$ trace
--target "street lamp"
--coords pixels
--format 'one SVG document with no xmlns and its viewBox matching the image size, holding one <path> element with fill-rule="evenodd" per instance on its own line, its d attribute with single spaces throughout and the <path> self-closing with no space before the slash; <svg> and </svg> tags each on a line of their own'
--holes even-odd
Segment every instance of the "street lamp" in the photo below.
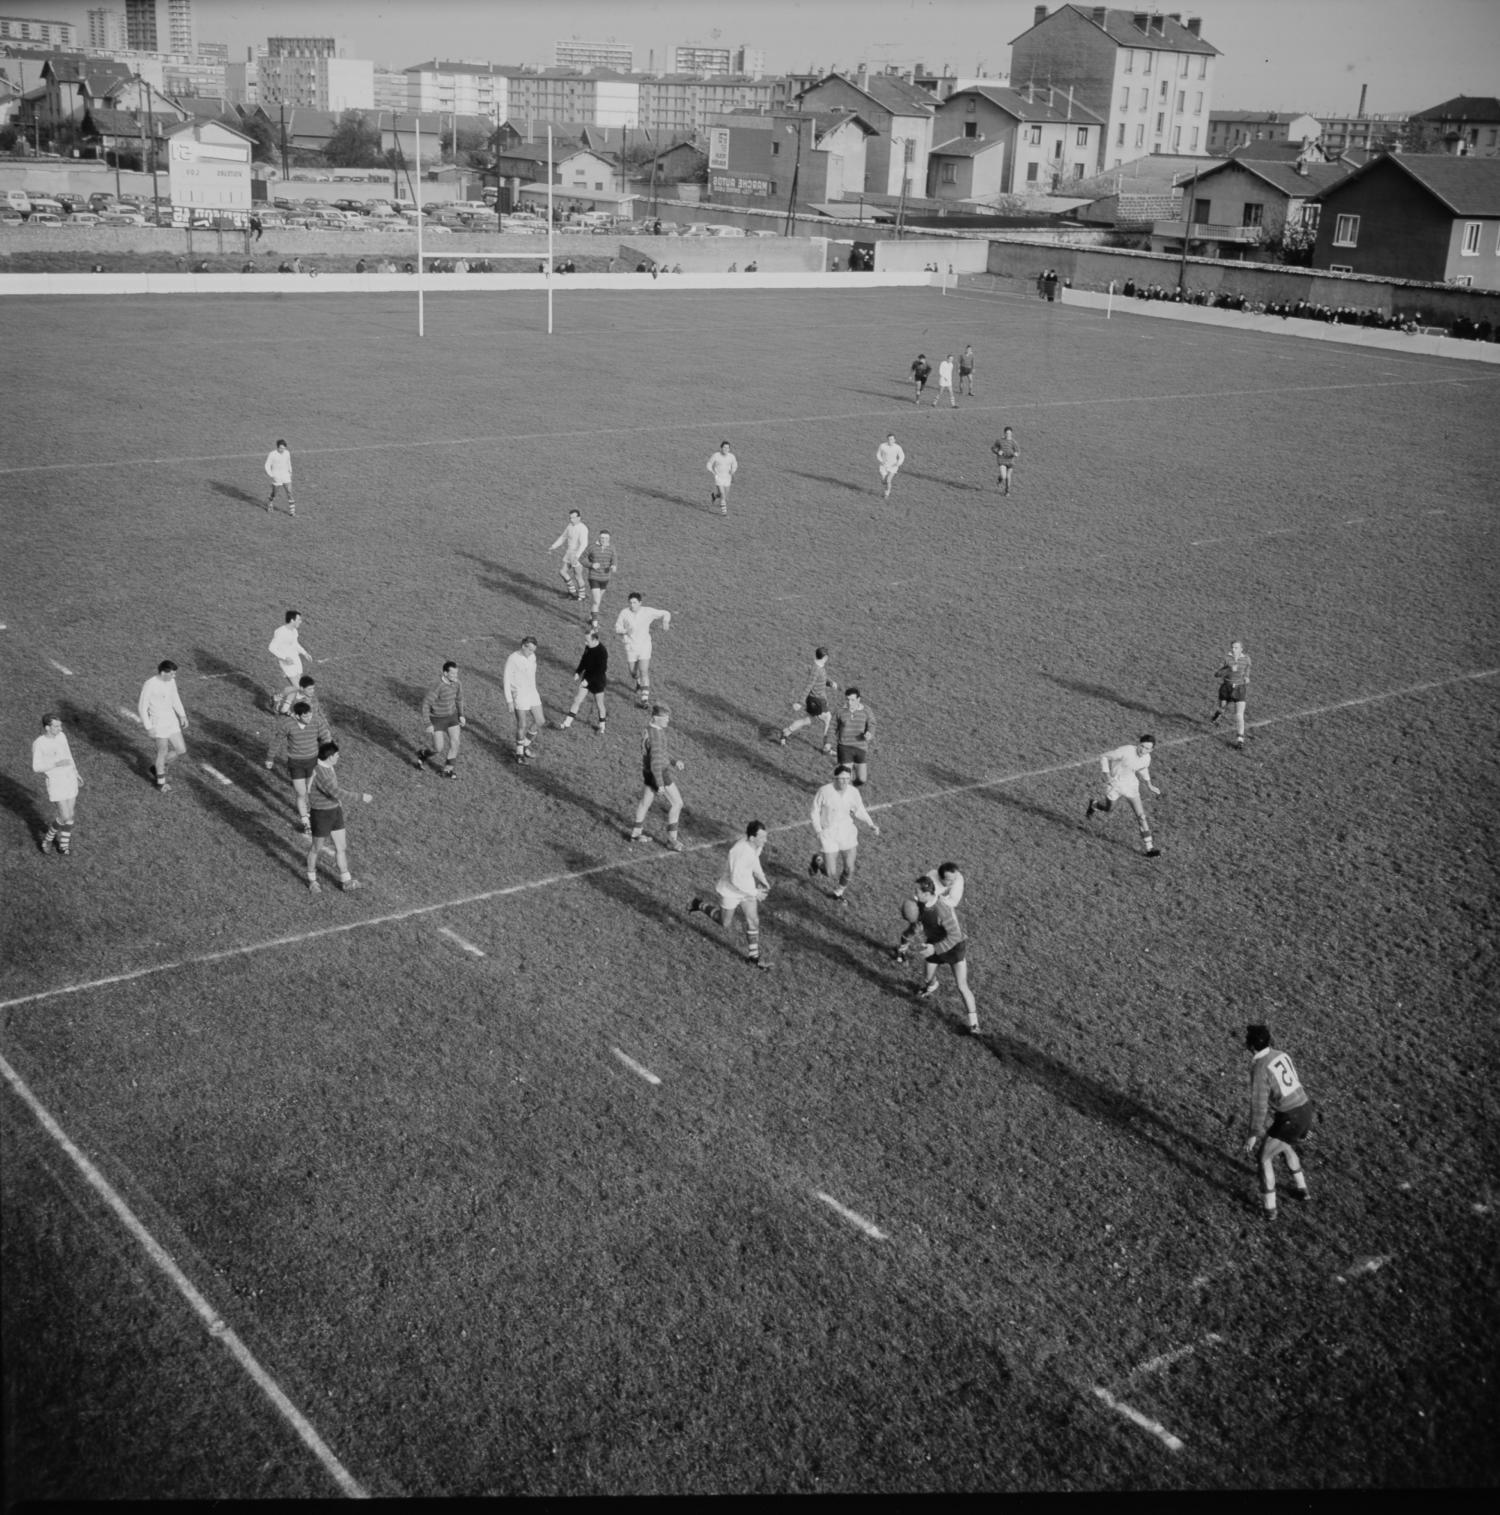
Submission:
<svg viewBox="0 0 1500 1515">
<path fill-rule="evenodd" d="M 788 125 L 787 131 L 796 135 L 796 153 L 793 176 L 789 197 L 786 224 L 784 235 L 789 236 L 793 235 L 796 200 L 800 170 L 800 156 L 803 136 L 801 119 L 794 125 Z"/>
</svg>

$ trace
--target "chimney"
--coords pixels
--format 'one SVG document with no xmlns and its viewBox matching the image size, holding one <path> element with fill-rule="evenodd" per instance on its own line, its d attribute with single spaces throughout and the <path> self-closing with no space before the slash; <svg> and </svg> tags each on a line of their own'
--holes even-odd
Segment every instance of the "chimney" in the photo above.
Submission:
<svg viewBox="0 0 1500 1515">
<path fill-rule="evenodd" d="M 867 90 L 869 77 L 868 72 L 868 64 L 862 61 L 858 64 L 857 71 L 857 85 L 862 90 Z"/>
<path fill-rule="evenodd" d="M 1102 27 L 1105 25 L 1107 15 L 1107 8 L 1103 6 L 1094 6 L 1091 12 L 1091 18 L 1095 25 Z"/>
<path fill-rule="evenodd" d="M 1047 96 L 1046 103 L 1049 108 L 1053 105 L 1053 86 L 1049 83 L 1047 90 Z"/>
<path fill-rule="evenodd" d="M 1046 19 L 1048 14 L 1048 10 L 1046 5 L 1036 5 L 1034 11 L 1034 20 L 1033 25 L 1038 25 Z"/>
<path fill-rule="evenodd" d="M 1200 36 L 1201 32 L 1202 18 L 1193 16 L 1188 18 L 1186 25 L 1189 32 L 1196 37 Z"/>
<path fill-rule="evenodd" d="M 1136 29 L 1144 33 L 1149 33 L 1149 28 L 1150 18 L 1148 13 L 1141 12 L 1132 14 L 1132 22 Z"/>
<path fill-rule="evenodd" d="M 1368 84 L 1361 85 L 1361 92 L 1357 114 L 1359 118 L 1364 118 L 1365 112 Z"/>
</svg>

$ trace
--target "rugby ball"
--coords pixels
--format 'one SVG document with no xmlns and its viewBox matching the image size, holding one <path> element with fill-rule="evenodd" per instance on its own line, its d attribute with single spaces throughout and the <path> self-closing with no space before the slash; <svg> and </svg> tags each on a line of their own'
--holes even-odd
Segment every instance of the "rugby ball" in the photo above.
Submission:
<svg viewBox="0 0 1500 1515">
<path fill-rule="evenodd" d="M 915 924 L 920 917 L 920 909 L 916 898 L 909 898 L 902 902 L 901 912 L 903 917 L 908 923 Z"/>
</svg>

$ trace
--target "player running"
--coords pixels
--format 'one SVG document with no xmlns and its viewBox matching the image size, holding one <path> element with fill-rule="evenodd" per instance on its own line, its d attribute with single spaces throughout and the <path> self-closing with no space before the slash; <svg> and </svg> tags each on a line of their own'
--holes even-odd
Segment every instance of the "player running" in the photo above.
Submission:
<svg viewBox="0 0 1500 1515">
<path fill-rule="evenodd" d="M 671 627 L 671 612 L 644 605 L 640 592 L 631 592 L 627 598 L 627 607 L 620 612 L 615 624 L 615 632 L 622 638 L 626 660 L 634 680 L 638 703 L 644 706 L 650 704 L 650 667 L 653 650 L 650 628 L 655 621 L 660 620 L 664 632 Z"/>
<path fill-rule="evenodd" d="M 655 705 L 643 739 L 642 748 L 643 793 L 637 807 L 629 841 L 633 844 L 642 840 L 644 821 L 658 794 L 664 795 L 668 803 L 667 846 L 672 850 L 680 852 L 684 850 L 678 834 L 678 824 L 684 800 L 671 773 L 683 770 L 685 762 L 670 757 L 666 733 L 670 720 L 670 709 L 664 705 Z"/>
<path fill-rule="evenodd" d="M 832 719 L 832 701 L 840 687 L 830 676 L 827 669 L 829 653 L 827 647 L 817 647 L 808 683 L 801 698 L 793 702 L 792 708 L 799 713 L 798 718 L 780 731 L 778 737 L 779 744 L 785 746 L 791 736 L 819 718 L 822 723 L 822 751 L 829 756 L 835 751 L 829 740 L 829 732 Z"/>
<path fill-rule="evenodd" d="M 889 498 L 894 480 L 905 460 L 904 450 L 896 441 L 894 432 L 877 448 L 876 458 L 885 498 Z"/>
<path fill-rule="evenodd" d="M 716 885 L 719 903 L 713 905 L 695 894 L 688 905 L 688 914 L 703 913 L 721 927 L 728 928 L 737 910 L 743 911 L 747 943 L 746 960 L 750 966 L 765 971 L 770 966 L 761 959 L 758 909 L 771 889 L 761 864 L 760 858 L 768 836 L 768 829 L 762 821 L 754 820 L 747 825 L 745 836 L 730 849 L 723 872 Z"/>
<path fill-rule="evenodd" d="M 1101 767 L 1106 783 L 1106 798 L 1101 801 L 1090 800 L 1085 815 L 1086 820 L 1096 813 L 1109 814 L 1118 799 L 1125 799 L 1136 816 L 1145 855 L 1155 859 L 1161 851 L 1155 846 L 1140 794 L 1139 784 L 1143 780 L 1154 796 L 1160 796 L 1161 792 L 1150 780 L 1150 765 L 1155 742 L 1154 736 L 1143 733 L 1134 744 L 1128 744 L 1106 752 L 1101 758 Z"/>
<path fill-rule="evenodd" d="M 931 365 L 921 352 L 911 366 L 911 375 L 914 385 L 914 403 L 919 404 L 932 370 Z"/>
<path fill-rule="evenodd" d="M 1211 724 L 1219 721 L 1227 708 L 1232 707 L 1236 724 L 1235 747 L 1243 749 L 1245 741 L 1245 713 L 1251 660 L 1240 641 L 1232 642 L 1228 659 L 1216 672 L 1219 683 L 1217 708 L 1211 717 Z"/>
<path fill-rule="evenodd" d="M 966 885 L 964 876 L 956 863 L 945 861 L 933 869 L 929 869 L 923 876 L 932 880 L 937 897 L 945 901 L 956 911 L 964 896 Z M 904 902 L 902 914 L 907 923 L 892 955 L 897 962 L 906 962 L 910 955 L 912 944 L 920 933 L 920 903 L 913 897 Z"/>
<path fill-rule="evenodd" d="M 938 992 L 938 966 L 949 966 L 954 973 L 955 983 L 967 1013 L 967 1031 L 978 1036 L 980 1029 L 975 998 L 967 983 L 967 943 L 953 905 L 939 894 L 934 878 L 927 873 L 916 880 L 916 899 L 920 916 L 915 926 L 925 940 L 916 953 L 924 960 L 924 983 L 915 993 L 919 999 L 929 998 Z"/>
<path fill-rule="evenodd" d="M 727 516 L 727 496 L 738 467 L 737 459 L 728 441 L 724 440 L 717 451 L 708 459 L 707 468 L 714 480 L 709 504 L 718 504 L 722 515 Z"/>
<path fill-rule="evenodd" d="M 1008 496 L 1014 467 L 1019 455 L 1019 447 L 1011 427 L 1005 426 L 1002 435 L 990 448 L 996 460 L 999 472 L 997 482 L 1003 494 Z"/>
<path fill-rule="evenodd" d="M 300 629 L 303 618 L 298 610 L 287 610 L 285 614 L 284 623 L 275 630 L 267 649 L 276 660 L 283 674 L 289 683 L 294 683 L 303 676 L 303 658 L 311 658 L 311 654 L 300 643 Z"/>
<path fill-rule="evenodd" d="M 588 623 L 597 628 L 602 600 L 611 579 L 618 568 L 618 554 L 612 543 L 610 531 L 600 531 L 597 540 L 588 549 L 585 555 L 585 564 L 590 601 Z"/>
<path fill-rule="evenodd" d="M 561 729 L 567 729 L 572 725 L 587 698 L 592 694 L 597 712 L 597 733 L 602 736 L 606 728 L 606 710 L 604 696 L 607 684 L 608 649 L 602 645 L 597 630 L 591 627 L 587 635 L 585 646 L 575 671 L 574 680 L 578 687 L 569 712 L 561 723 Z"/>
</svg>

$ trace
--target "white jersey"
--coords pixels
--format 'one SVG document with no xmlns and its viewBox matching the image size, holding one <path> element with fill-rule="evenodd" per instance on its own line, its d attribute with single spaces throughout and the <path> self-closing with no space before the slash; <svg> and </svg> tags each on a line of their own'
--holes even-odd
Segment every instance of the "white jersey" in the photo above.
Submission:
<svg viewBox="0 0 1500 1515">
<path fill-rule="evenodd" d="M 80 778 L 72 758 L 66 733 L 60 732 L 54 736 L 45 733 L 33 741 L 33 771 L 45 774 L 48 799 L 53 802 L 77 797 Z"/>
<path fill-rule="evenodd" d="M 290 485 L 292 478 L 292 460 L 290 451 L 284 452 L 279 449 L 273 449 L 266 459 L 265 471 L 275 485 Z"/>
<path fill-rule="evenodd" d="M 615 625 L 615 632 L 624 638 L 626 658 L 632 663 L 651 656 L 653 646 L 650 634 L 651 624 L 660 618 L 664 629 L 669 629 L 671 619 L 670 612 L 642 605 L 639 609 L 632 610 L 628 606 L 620 612 Z"/>
<path fill-rule="evenodd" d="M 714 479 L 716 485 L 722 488 L 728 487 L 737 471 L 737 458 L 731 451 L 721 450 L 714 453 L 708 461 L 707 467 Z"/>
<path fill-rule="evenodd" d="M 953 384 L 954 365 L 951 359 L 944 359 L 939 365 L 938 371 L 939 385 L 940 389 L 951 389 Z"/>
<path fill-rule="evenodd" d="M 285 623 L 276 629 L 270 641 L 268 650 L 283 665 L 296 664 L 296 672 L 289 675 L 294 679 L 301 677 L 301 659 L 306 654 L 300 644 L 298 627 L 292 623 Z"/>
<path fill-rule="evenodd" d="M 571 521 L 549 550 L 555 550 L 559 547 L 565 547 L 565 558 L 569 561 L 577 561 L 588 546 L 589 536 L 589 529 L 585 523 Z"/>
<path fill-rule="evenodd" d="M 178 734 L 186 721 L 186 717 L 175 681 L 157 675 L 148 679 L 143 685 L 138 703 L 138 714 L 147 733 L 153 737 L 162 738 Z"/>
<path fill-rule="evenodd" d="M 963 898 L 965 890 L 965 879 L 961 872 L 955 873 L 949 883 L 945 884 L 940 881 L 937 870 L 933 868 L 925 876 L 932 880 L 938 897 L 945 900 L 956 910 Z"/>
<path fill-rule="evenodd" d="M 878 447 L 876 457 L 882 474 L 894 474 L 905 462 L 905 452 L 898 443 L 887 441 Z"/>
<path fill-rule="evenodd" d="M 760 862 L 760 853 L 752 840 L 746 836 L 729 850 L 724 870 L 716 885 L 717 893 L 726 906 L 740 903 L 749 898 L 755 898 L 760 890 L 770 889 Z"/>
<path fill-rule="evenodd" d="M 538 708 L 541 704 L 536 679 L 536 658 L 518 650 L 509 656 L 504 666 L 503 677 L 504 694 L 508 708 L 527 710 Z"/>
<path fill-rule="evenodd" d="M 842 790 L 831 780 L 816 792 L 811 809 L 811 821 L 825 852 L 853 850 L 858 844 L 856 819 L 873 825 L 859 790 L 851 784 Z"/>
<path fill-rule="evenodd" d="M 1110 792 L 1122 795 L 1139 797 L 1139 778 L 1144 777 L 1149 782 L 1149 770 L 1152 754 L 1139 752 L 1136 744 L 1127 744 L 1104 754 L 1101 759 L 1101 765 L 1107 779 Z"/>
</svg>

